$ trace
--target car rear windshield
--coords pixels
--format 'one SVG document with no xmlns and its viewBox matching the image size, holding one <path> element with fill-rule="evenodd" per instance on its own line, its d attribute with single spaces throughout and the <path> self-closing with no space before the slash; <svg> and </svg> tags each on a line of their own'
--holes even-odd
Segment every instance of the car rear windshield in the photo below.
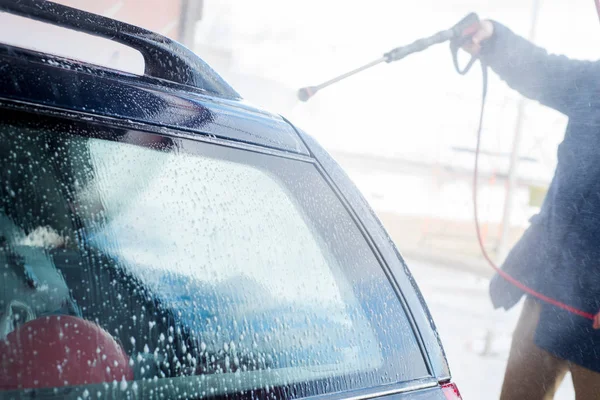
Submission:
<svg viewBox="0 0 600 400">
<path fill-rule="evenodd" d="M 372 387 L 423 378 L 429 375 L 421 350 L 400 299 L 357 225 L 313 163 L 205 142 L 57 120 L 45 124 L 11 120 L 0 127 L 0 265 L 4 265 L 0 291 L 0 390 L 62 397 L 159 396 L 170 398 L 235 397 L 299 397 Z"/>
</svg>

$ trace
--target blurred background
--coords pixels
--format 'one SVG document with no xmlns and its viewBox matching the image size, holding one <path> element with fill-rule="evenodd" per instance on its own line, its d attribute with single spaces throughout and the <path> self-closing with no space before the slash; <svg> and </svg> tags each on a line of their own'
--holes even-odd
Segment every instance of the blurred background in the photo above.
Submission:
<svg viewBox="0 0 600 400">
<path fill-rule="evenodd" d="M 477 122 L 481 98 L 481 71 L 475 67 L 467 77 L 455 74 L 448 46 L 443 44 L 396 63 L 381 65 L 322 91 L 308 103 L 297 102 L 297 88 L 319 83 L 375 59 L 392 48 L 450 27 L 471 11 L 499 21 L 546 49 L 575 58 L 596 59 L 600 37 L 600 29 L 592 0 L 549 1 L 539 0 L 428 0 L 415 1 L 270 0 L 63 0 L 59 2 L 151 29 L 181 42 L 197 53 L 238 90 L 247 101 L 283 115 L 319 140 L 346 170 L 373 207 L 405 256 L 426 298 L 442 336 L 454 377 L 465 399 L 498 398 L 512 333 L 519 309 L 504 312 L 492 310 L 487 294 L 487 283 L 492 271 L 480 255 L 473 222 L 472 179 Z M 479 201 L 484 239 L 489 252 L 499 263 L 528 225 L 528 219 L 538 211 L 555 168 L 557 146 L 561 142 L 567 118 L 536 103 L 525 101 L 492 74 L 484 123 L 480 174 Z M 89 40 L 66 35 L 64 41 L 47 42 L 58 54 L 75 52 L 95 63 L 115 65 L 135 72 L 139 57 L 124 50 L 104 49 L 101 41 L 91 47 Z M 18 31 L 53 29 L 24 24 L 15 17 L 0 24 L 0 32 L 18 40 Z M 569 379 L 564 380 L 557 399 L 574 397 Z"/>
</svg>

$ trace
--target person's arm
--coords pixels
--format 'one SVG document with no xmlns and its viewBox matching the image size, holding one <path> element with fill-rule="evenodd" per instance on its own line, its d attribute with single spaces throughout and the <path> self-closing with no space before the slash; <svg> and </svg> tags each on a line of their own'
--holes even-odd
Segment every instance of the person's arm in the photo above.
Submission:
<svg viewBox="0 0 600 400">
<path fill-rule="evenodd" d="M 467 50 L 479 56 L 482 61 L 488 65 L 511 87 L 527 97 L 559 111 L 568 116 L 589 110 L 593 102 L 597 106 L 600 93 L 596 89 L 600 87 L 600 62 L 573 60 L 561 55 L 553 55 L 512 32 L 510 29 L 495 21 L 483 21 L 479 30 L 473 38 L 473 44 Z"/>
</svg>

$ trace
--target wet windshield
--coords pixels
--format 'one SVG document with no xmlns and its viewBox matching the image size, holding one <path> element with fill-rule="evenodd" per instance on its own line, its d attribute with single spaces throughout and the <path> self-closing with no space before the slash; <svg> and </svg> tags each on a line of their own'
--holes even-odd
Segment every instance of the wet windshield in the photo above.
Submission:
<svg viewBox="0 0 600 400">
<path fill-rule="evenodd" d="M 89 385 L 114 382 L 118 391 L 190 390 L 190 397 L 291 389 L 307 394 L 323 392 L 316 382 L 327 380 L 341 387 L 367 387 L 384 381 L 409 380 L 427 376 L 427 370 L 414 333 L 391 285 L 354 223 L 312 164 L 212 145 L 116 130 L 108 134 L 112 140 L 76 136 L 62 132 L 3 125 L 0 132 L 2 262 L 6 269 L 2 294 L 0 388 L 7 390 L 84 385 L 89 390 L 113 390 Z M 46 354 L 41 343 L 51 341 L 54 353 Z M 103 339 L 85 344 L 80 340 L 91 337 Z M 334 380 L 343 377 L 363 377 L 358 380 Z M 53 374 L 59 361 L 60 375 Z"/>
</svg>

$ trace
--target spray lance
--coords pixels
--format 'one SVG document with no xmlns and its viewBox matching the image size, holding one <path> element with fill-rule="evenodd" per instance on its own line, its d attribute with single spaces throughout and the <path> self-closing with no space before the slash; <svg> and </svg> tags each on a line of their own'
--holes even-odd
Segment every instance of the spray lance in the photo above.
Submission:
<svg viewBox="0 0 600 400">
<path fill-rule="evenodd" d="M 420 39 L 410 44 L 396 48 L 386 53 L 381 57 L 365 65 L 322 83 L 316 86 L 311 86 L 299 89 L 298 96 L 299 100 L 306 102 L 320 90 L 349 77 L 382 63 L 389 63 L 400 60 L 409 55 L 425 50 L 434 45 L 449 41 L 455 68 L 459 74 L 464 75 L 469 71 L 475 61 L 474 56 L 463 70 L 459 68 L 458 61 L 458 51 L 463 44 L 470 39 L 473 34 L 477 31 L 479 23 L 479 19 L 476 13 L 471 13 L 451 28 L 437 33 L 429 37 Z"/>
<path fill-rule="evenodd" d="M 446 42 L 450 42 L 450 49 L 455 69 L 461 75 L 466 75 L 477 60 L 474 56 L 464 68 L 460 68 L 458 60 L 458 53 L 461 47 L 469 41 L 479 28 L 480 18 L 474 13 L 470 13 L 455 25 L 449 29 L 441 31 L 429 37 L 419 39 L 410 44 L 396 48 L 386 53 L 381 57 L 365 65 L 315 86 L 304 87 L 298 90 L 298 99 L 305 103 L 319 91 L 331 85 L 384 62 L 389 63 L 400 60 L 412 54 L 423 51 L 435 45 Z M 473 199 L 475 228 L 478 241 L 482 254 L 490 266 L 503 278 L 526 293 L 543 301 L 574 314 L 590 320 L 594 320 L 594 315 L 566 304 L 536 291 L 511 276 L 497 266 L 487 252 L 484 245 L 479 222 L 477 202 L 478 182 L 478 167 L 483 119 L 487 92 L 487 66 L 480 60 L 482 71 L 483 86 L 478 128 L 477 133 L 473 180 Z M 600 18 L 600 0 L 595 0 L 599 16 Z"/>
</svg>

